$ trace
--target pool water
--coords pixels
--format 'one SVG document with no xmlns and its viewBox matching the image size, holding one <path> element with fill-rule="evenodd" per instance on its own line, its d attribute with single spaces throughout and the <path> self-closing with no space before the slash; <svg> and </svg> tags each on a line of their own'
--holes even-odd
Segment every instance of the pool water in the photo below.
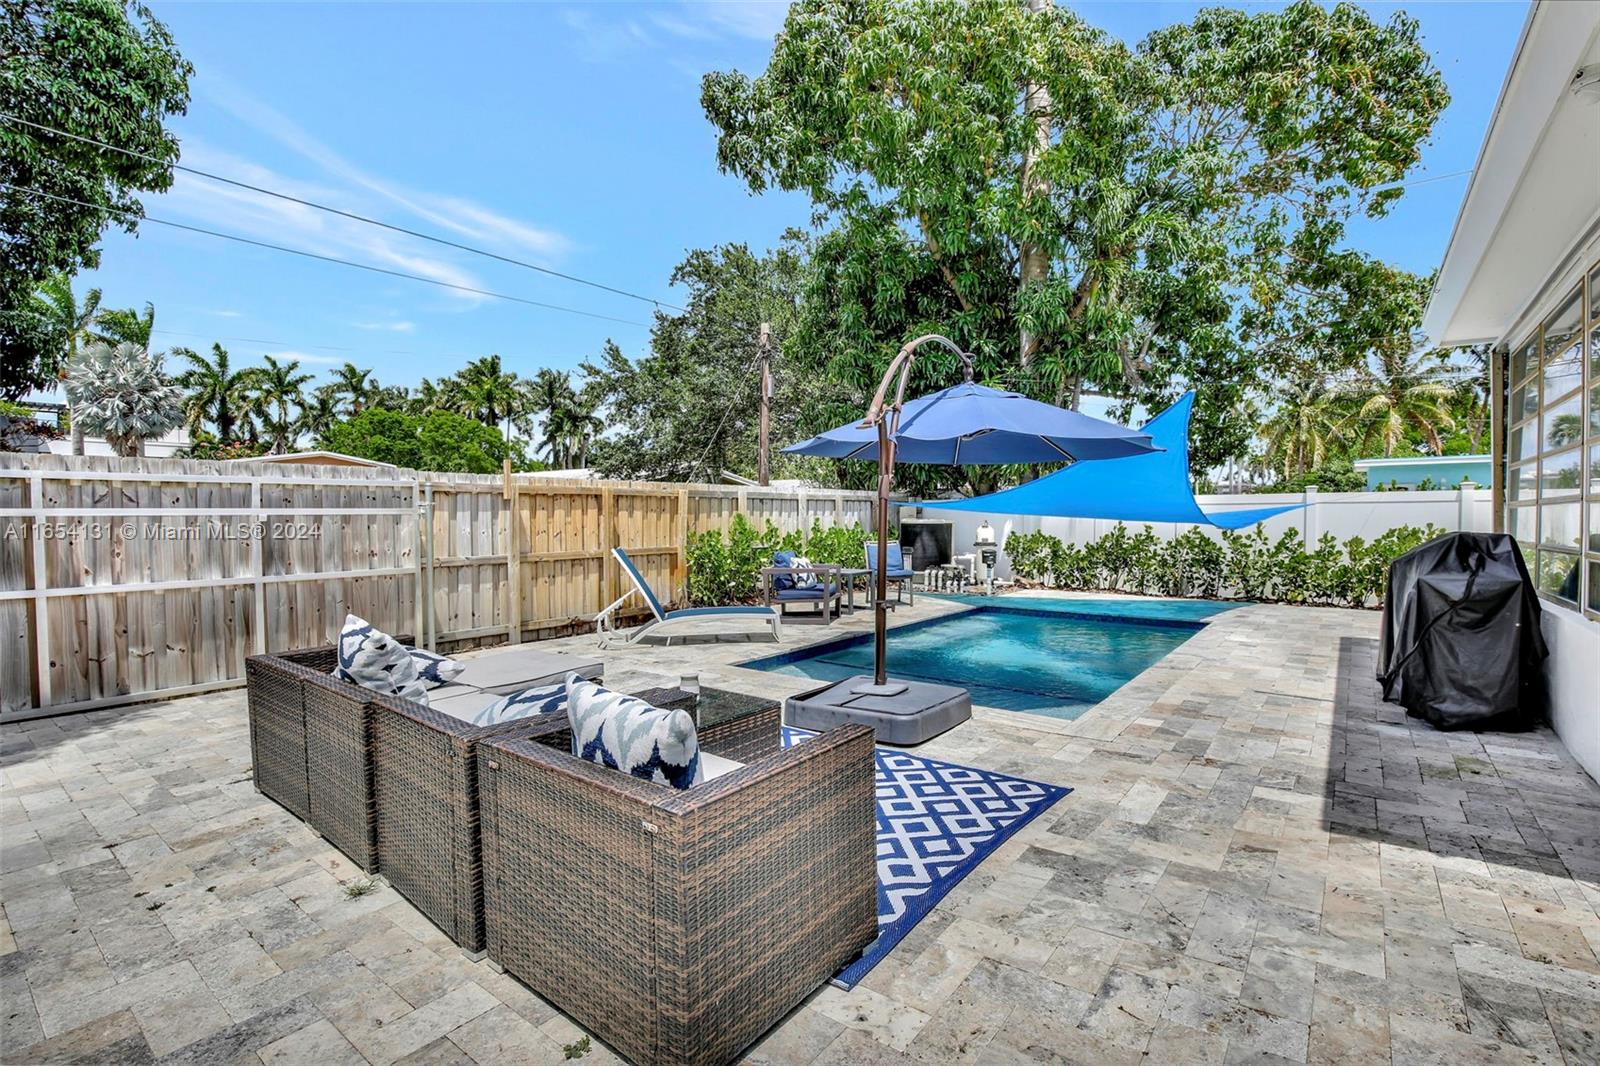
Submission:
<svg viewBox="0 0 1600 1066">
<path fill-rule="evenodd" d="M 1205 620 L 1231 605 L 1187 601 L 1053 600 L 1035 597 L 1014 605 L 970 597 L 945 597 L 978 604 L 974 609 L 890 630 L 886 665 L 891 676 L 967 687 L 975 704 L 1066 719 L 1076 718 L 1204 628 Z M 873 671 L 873 638 L 863 634 L 741 664 L 749 668 L 830 682 Z"/>
</svg>

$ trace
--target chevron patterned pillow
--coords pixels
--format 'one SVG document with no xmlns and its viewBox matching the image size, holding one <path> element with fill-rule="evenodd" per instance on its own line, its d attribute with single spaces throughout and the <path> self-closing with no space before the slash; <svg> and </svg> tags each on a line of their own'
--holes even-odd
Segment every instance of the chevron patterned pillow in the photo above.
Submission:
<svg viewBox="0 0 1600 1066">
<path fill-rule="evenodd" d="M 381 693 L 395 695 L 427 705 L 427 688 L 419 678 L 417 666 L 408 648 L 360 617 L 348 614 L 338 640 L 338 661 L 333 671 L 334 676 Z"/>
<path fill-rule="evenodd" d="M 568 716 L 573 736 L 572 755 L 647 780 L 683 789 L 705 780 L 694 721 L 685 710 L 660 710 L 638 698 L 611 691 L 574 673 L 568 675 L 565 686 Z"/>
<path fill-rule="evenodd" d="M 428 688 L 436 688 L 455 680 L 465 669 L 465 664 L 424 649 L 410 648 L 409 653 L 416 665 L 420 681 Z"/>
<path fill-rule="evenodd" d="M 531 688 L 507 695 L 489 705 L 472 718 L 472 724 L 479 726 L 495 725 L 527 717 L 558 712 L 565 707 L 567 700 L 567 689 L 565 683 L 559 683 Z"/>
</svg>

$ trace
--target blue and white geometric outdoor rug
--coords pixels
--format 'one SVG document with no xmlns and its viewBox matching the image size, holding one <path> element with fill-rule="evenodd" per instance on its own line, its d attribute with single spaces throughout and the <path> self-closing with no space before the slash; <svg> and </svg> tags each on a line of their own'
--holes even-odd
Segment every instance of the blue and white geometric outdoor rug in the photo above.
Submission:
<svg viewBox="0 0 1600 1066">
<path fill-rule="evenodd" d="M 956 885 L 1004 841 L 1071 791 L 1067 788 L 911 754 L 902 750 L 876 747 L 877 863 L 879 938 L 831 980 L 844 990 L 854 987 Z M 816 734 L 787 726 L 783 730 L 785 747 L 808 740 Z"/>
</svg>

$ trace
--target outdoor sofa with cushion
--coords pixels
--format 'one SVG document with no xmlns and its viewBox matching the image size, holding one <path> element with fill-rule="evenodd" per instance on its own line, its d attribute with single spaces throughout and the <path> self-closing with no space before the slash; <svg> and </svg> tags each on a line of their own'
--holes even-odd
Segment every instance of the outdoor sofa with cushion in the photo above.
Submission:
<svg viewBox="0 0 1600 1066">
<path fill-rule="evenodd" d="M 639 1064 L 721 1064 L 736 1057 L 874 939 L 877 929 L 873 733 L 863 726 L 846 726 L 783 749 L 778 706 L 737 722 L 739 767 L 679 789 L 575 756 L 572 724 L 547 720 L 525 737 L 487 739 L 478 747 L 488 956 L 627 1058 Z M 715 725 L 697 737 L 702 755 L 730 752 Z M 765 743 L 750 743 L 756 727 Z"/>
<path fill-rule="evenodd" d="M 844 592 L 842 568 L 836 565 L 814 564 L 797 553 L 779 550 L 773 554 L 773 565 L 761 569 L 764 603 L 770 608 L 776 603 L 778 612 L 786 618 L 789 607 L 797 605 L 816 606 L 820 624 L 828 625 L 838 610 Z"/>
<path fill-rule="evenodd" d="M 330 646 L 246 659 L 248 697 L 255 787 L 306 822 L 368 873 L 380 873 L 468 952 L 482 951 L 482 911 L 475 753 L 480 739 L 529 729 L 529 719 L 480 726 L 471 721 L 499 697 L 462 684 L 468 679 L 527 689 L 562 681 L 569 671 L 599 677 L 600 663 L 512 646 L 471 661 L 455 681 L 429 691 L 427 704 L 370 689 L 332 676 L 338 648 Z"/>
</svg>

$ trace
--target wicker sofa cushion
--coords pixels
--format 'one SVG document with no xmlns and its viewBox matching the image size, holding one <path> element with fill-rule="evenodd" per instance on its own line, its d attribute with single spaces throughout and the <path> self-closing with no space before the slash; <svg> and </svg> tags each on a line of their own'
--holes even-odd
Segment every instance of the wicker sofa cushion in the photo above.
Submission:
<svg viewBox="0 0 1600 1066">
<path fill-rule="evenodd" d="M 332 673 L 338 678 L 382 693 L 395 695 L 427 705 L 427 689 L 419 677 L 417 667 L 407 647 L 358 616 L 349 613 L 339 636 L 337 663 Z"/>
<path fill-rule="evenodd" d="M 566 679 L 567 711 L 572 733 L 573 755 L 637 777 L 683 789 L 706 780 L 694 721 L 685 710 L 659 710 L 643 700 L 610 690 L 573 674 Z"/>
<path fill-rule="evenodd" d="M 464 664 L 425 649 L 410 648 L 408 652 L 416 665 L 420 681 L 429 689 L 435 689 L 456 680 L 466 668 Z"/>
</svg>

